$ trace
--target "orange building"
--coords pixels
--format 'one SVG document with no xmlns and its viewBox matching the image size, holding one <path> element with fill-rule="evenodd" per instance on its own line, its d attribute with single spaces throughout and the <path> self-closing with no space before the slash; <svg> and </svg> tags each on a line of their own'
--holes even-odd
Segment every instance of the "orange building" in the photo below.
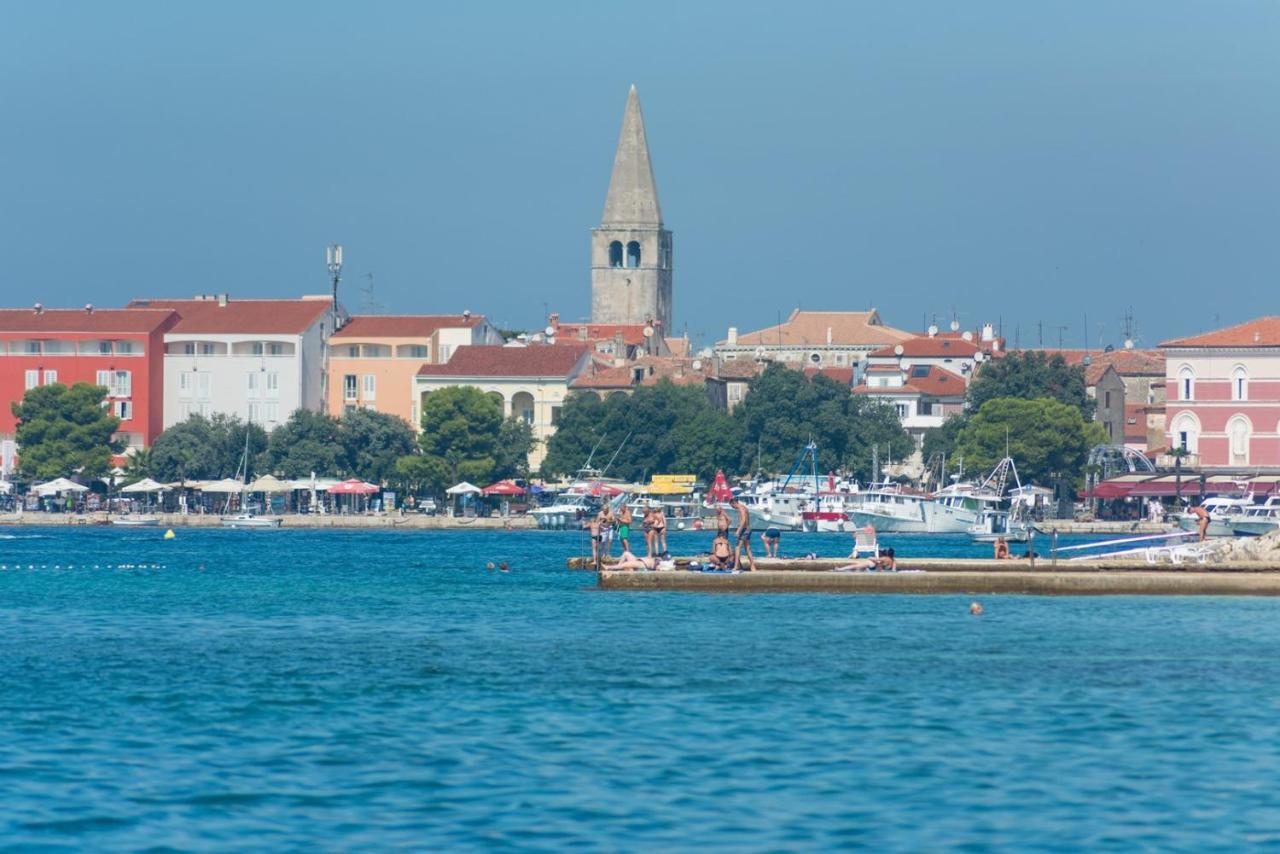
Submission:
<svg viewBox="0 0 1280 854">
<path fill-rule="evenodd" d="M 460 315 L 381 316 L 355 316 L 329 339 L 328 378 L 328 410 L 335 418 L 354 408 L 366 408 L 397 415 L 418 429 L 419 415 L 413 379 L 423 364 L 446 364 L 458 347 L 479 344 L 503 344 L 503 338 L 497 329 L 482 316 L 464 313 Z"/>
</svg>

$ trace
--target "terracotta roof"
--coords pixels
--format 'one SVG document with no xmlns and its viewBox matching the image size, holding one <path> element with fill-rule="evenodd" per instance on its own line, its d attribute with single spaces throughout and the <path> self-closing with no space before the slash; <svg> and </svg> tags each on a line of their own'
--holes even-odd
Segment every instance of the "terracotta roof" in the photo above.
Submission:
<svg viewBox="0 0 1280 854">
<path fill-rule="evenodd" d="M 498 345 L 466 345 L 456 348 L 448 364 L 424 364 L 418 371 L 418 376 L 568 377 L 587 349 L 534 344 L 524 347 L 509 347 Z"/>
<path fill-rule="evenodd" d="M 815 376 L 821 374 L 837 382 L 847 386 L 852 384 L 854 372 L 853 368 L 827 367 L 805 367 L 804 372 L 805 376 L 811 379 Z"/>
<path fill-rule="evenodd" d="M 1048 358 L 1059 354 L 1068 365 L 1082 365 L 1086 355 L 1091 360 L 1085 372 L 1085 384 L 1091 387 L 1097 384 L 1109 366 L 1114 366 L 1121 376 L 1165 376 L 1165 356 L 1160 350 L 1119 348 L 1109 351 L 1074 349 L 1021 350 L 1015 352 L 1043 352 Z"/>
<path fill-rule="evenodd" d="M 875 364 L 868 365 L 865 371 L 866 373 L 887 374 L 898 374 L 902 372 L 902 368 L 897 364 Z"/>
<path fill-rule="evenodd" d="M 562 323 L 555 327 L 556 331 L 553 343 L 571 345 L 604 340 L 610 340 L 620 333 L 626 345 L 637 346 L 645 343 L 644 324 L 582 324 Z"/>
<path fill-rule="evenodd" d="M 899 387 L 874 387 L 863 385 L 856 386 L 853 391 L 860 394 L 916 394 L 934 397 L 962 397 L 967 389 L 964 378 L 937 366 L 928 366 L 927 371 L 923 371 L 924 366 L 917 366 L 908 371 L 905 384 Z"/>
<path fill-rule="evenodd" d="M 666 337 L 665 341 L 668 351 L 675 357 L 686 357 L 690 355 L 691 343 L 687 337 Z"/>
<path fill-rule="evenodd" d="M 410 338 L 427 338 L 441 328 L 472 328 L 485 320 L 484 315 L 411 315 L 401 316 L 379 315 L 354 316 L 331 338 L 336 339 L 347 339 L 367 337 Z"/>
<path fill-rule="evenodd" d="M 182 319 L 169 331 L 175 334 L 302 334 L 332 309 L 329 299 L 310 299 L 229 299 L 224 307 L 215 299 L 170 300 L 166 299 L 139 299 L 129 302 L 129 308 L 162 308 L 176 310 Z"/>
<path fill-rule="evenodd" d="M 896 347 L 900 345 L 903 349 L 902 357 L 927 358 L 970 358 L 982 349 L 978 344 L 958 338 L 944 337 L 914 337 L 895 345 L 890 345 L 869 353 L 869 357 L 888 358 L 897 357 Z"/>
<path fill-rule="evenodd" d="M 751 360 L 733 360 L 721 359 L 715 375 L 724 380 L 744 380 L 754 378 L 763 372 L 763 365 Z"/>
<path fill-rule="evenodd" d="M 145 310 L 131 309 L 95 309 L 91 312 L 80 309 L 46 309 L 38 314 L 32 309 L 0 309 L 0 332 L 29 334 L 38 336 L 62 333 L 143 334 L 152 332 L 177 316 L 173 311 L 164 309 Z"/>
<path fill-rule="evenodd" d="M 784 323 L 761 330 L 742 334 L 737 337 L 737 346 L 785 346 L 806 345 L 823 346 L 827 344 L 829 329 L 832 344 L 844 346 L 882 346 L 910 339 L 913 334 L 883 325 L 876 310 L 860 311 L 803 311 L 797 308 Z M 727 346 L 727 341 L 720 341 L 718 346 Z"/>
<path fill-rule="evenodd" d="M 634 384 L 633 371 L 632 367 L 626 365 L 618 367 L 599 367 L 594 361 L 571 382 L 571 387 L 575 389 L 622 389 L 631 388 Z"/>
<path fill-rule="evenodd" d="M 1269 316 L 1256 319 L 1230 327 L 1194 336 L 1166 341 L 1161 344 L 1161 348 L 1204 347 L 1280 347 L 1280 316 Z"/>
</svg>

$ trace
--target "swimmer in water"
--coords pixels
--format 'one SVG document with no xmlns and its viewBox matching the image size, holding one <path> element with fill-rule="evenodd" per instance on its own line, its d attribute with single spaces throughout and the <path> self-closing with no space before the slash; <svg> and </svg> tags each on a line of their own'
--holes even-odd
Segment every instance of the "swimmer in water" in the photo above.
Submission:
<svg viewBox="0 0 1280 854">
<path fill-rule="evenodd" d="M 498 566 L 500 572 L 509 572 L 510 570 L 509 566 L 507 562 L 504 561 L 499 563 L 499 568 Z"/>
<path fill-rule="evenodd" d="M 983 606 L 979 603 L 975 601 L 970 604 L 969 609 L 969 614 L 976 616 L 983 614 Z"/>
</svg>

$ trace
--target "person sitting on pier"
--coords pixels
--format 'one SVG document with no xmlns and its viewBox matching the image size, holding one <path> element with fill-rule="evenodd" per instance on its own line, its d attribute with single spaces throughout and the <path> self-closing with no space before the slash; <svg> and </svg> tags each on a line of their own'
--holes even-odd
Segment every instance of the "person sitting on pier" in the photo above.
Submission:
<svg viewBox="0 0 1280 854">
<path fill-rule="evenodd" d="M 611 570 L 616 571 L 634 571 L 639 570 L 652 571 L 657 568 L 657 558 L 653 557 L 639 557 L 628 551 L 624 551 L 617 562 L 611 566 Z"/>
<path fill-rule="evenodd" d="M 994 559 L 999 560 L 1012 559 L 1006 539 L 1002 536 L 998 536 L 994 545 Z"/>
<path fill-rule="evenodd" d="M 722 533 L 714 537 L 709 561 L 712 567 L 719 569 L 731 568 L 733 560 L 733 549 L 726 534 Z"/>
</svg>

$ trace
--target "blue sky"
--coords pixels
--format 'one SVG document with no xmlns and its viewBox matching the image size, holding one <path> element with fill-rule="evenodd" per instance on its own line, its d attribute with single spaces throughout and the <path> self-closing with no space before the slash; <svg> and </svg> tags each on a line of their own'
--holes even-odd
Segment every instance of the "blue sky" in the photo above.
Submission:
<svg viewBox="0 0 1280 854">
<path fill-rule="evenodd" d="M 10 3 L 0 25 L 0 236 L 6 305 L 115 305 L 133 297 L 227 291 L 236 297 L 325 291 L 324 246 L 335 240 L 346 245 L 345 303 L 360 312 L 370 272 L 377 304 L 390 313 L 477 310 L 510 327 L 539 328 L 546 308 L 576 320 L 589 312 L 588 232 L 600 217 L 627 86 L 639 86 L 665 219 L 675 234 L 675 323 L 703 341 L 773 322 L 792 308 L 879 308 L 887 323 L 913 329 L 957 311 L 965 326 L 1002 321 L 1006 336 L 1035 345 L 1041 323 L 1046 344 L 1082 345 L 1087 314 L 1090 345 L 1119 341 L 1120 317 L 1132 305 L 1143 344 L 1279 310 L 1280 239 L 1280 4 L 1270 2 L 753 3 L 415 3 Z"/>
</svg>

